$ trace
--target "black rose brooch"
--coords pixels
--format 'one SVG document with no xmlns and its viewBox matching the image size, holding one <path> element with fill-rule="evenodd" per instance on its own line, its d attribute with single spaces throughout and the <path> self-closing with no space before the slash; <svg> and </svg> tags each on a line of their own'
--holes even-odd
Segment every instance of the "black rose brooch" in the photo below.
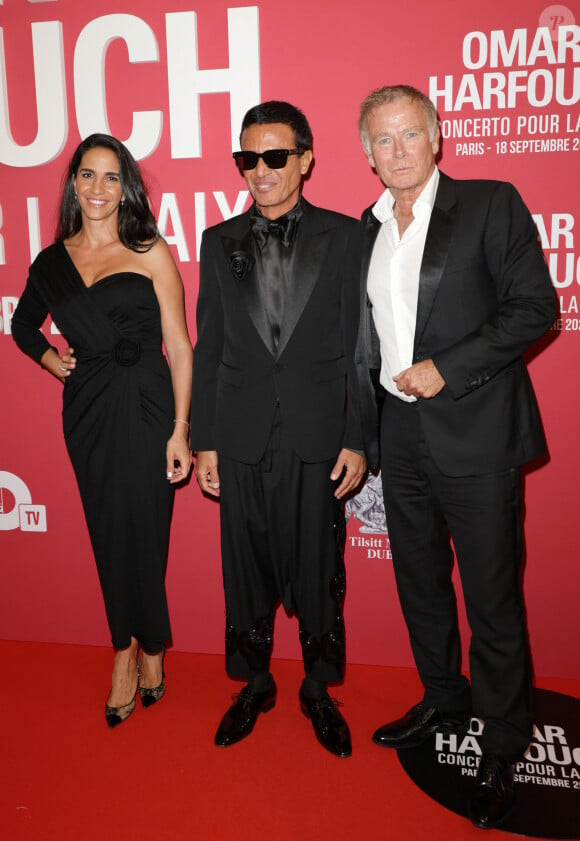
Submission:
<svg viewBox="0 0 580 841">
<path fill-rule="evenodd" d="M 229 257 L 229 263 L 231 271 L 235 278 L 240 281 L 244 279 L 254 266 L 255 262 L 253 256 L 243 251 L 234 251 Z"/>
</svg>

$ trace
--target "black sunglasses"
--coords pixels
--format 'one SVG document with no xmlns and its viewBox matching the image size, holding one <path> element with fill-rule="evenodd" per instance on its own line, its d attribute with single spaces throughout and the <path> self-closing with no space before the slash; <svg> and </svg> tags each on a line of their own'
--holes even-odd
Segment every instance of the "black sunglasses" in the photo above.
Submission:
<svg viewBox="0 0 580 841">
<path fill-rule="evenodd" d="M 240 151 L 232 153 L 239 171 L 254 169 L 257 166 L 259 158 L 262 158 L 266 166 L 270 169 L 281 169 L 285 167 L 289 156 L 294 155 L 303 155 L 305 150 L 300 148 L 290 150 L 286 149 L 276 149 L 268 150 L 263 153 L 259 153 L 251 151 Z"/>
</svg>

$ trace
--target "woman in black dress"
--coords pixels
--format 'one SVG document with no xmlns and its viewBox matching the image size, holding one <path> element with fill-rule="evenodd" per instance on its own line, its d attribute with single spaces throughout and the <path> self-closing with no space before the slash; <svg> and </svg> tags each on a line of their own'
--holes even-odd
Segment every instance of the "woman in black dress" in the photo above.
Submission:
<svg viewBox="0 0 580 841">
<path fill-rule="evenodd" d="M 192 351 L 186 325 L 183 284 L 168 247 L 158 234 L 138 166 L 126 148 L 109 135 L 93 134 L 81 143 L 71 159 L 64 188 L 55 243 L 41 252 L 31 267 L 26 287 L 13 316 L 12 331 L 17 345 L 63 384 L 63 425 L 66 444 L 77 479 L 99 575 L 115 654 L 111 689 L 104 711 L 110 728 L 124 721 L 134 711 L 137 689 L 144 706 L 150 706 L 164 695 L 163 657 L 170 630 L 164 582 L 174 484 L 186 478 L 192 465 L 188 441 Z M 62 354 L 52 348 L 40 329 L 49 313 L 70 346 Z"/>
</svg>

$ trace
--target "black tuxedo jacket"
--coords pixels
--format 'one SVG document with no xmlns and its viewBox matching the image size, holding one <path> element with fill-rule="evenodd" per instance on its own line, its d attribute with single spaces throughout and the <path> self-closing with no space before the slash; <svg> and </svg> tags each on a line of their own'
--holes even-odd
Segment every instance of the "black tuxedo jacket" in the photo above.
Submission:
<svg viewBox="0 0 580 841">
<path fill-rule="evenodd" d="M 366 293 L 360 277 L 361 224 L 348 216 L 314 207 L 302 198 L 304 212 L 297 231 L 292 277 L 287 294 L 279 343 L 275 348 L 256 279 L 256 244 L 249 228 L 252 210 L 205 230 L 201 245 L 199 297 L 197 307 L 197 341 L 194 352 L 191 436 L 193 450 L 215 450 L 244 463 L 256 463 L 265 451 L 278 403 L 295 451 L 306 463 L 334 459 L 343 447 L 365 452 L 370 464 L 378 461 L 374 399 L 360 327 L 366 327 Z"/>
<path fill-rule="evenodd" d="M 516 190 L 508 183 L 493 181 L 457 181 L 440 172 L 440 180 L 429 225 L 420 274 L 413 362 L 432 359 L 447 384 L 435 398 L 418 400 L 425 437 L 435 463 L 445 475 L 462 476 L 497 471 L 520 465 L 541 455 L 546 446 L 537 405 L 522 353 L 550 328 L 555 318 L 555 295 L 530 214 Z M 363 278 L 367 277 L 372 250 L 381 225 L 368 207 L 364 214 Z M 366 329 L 373 334 L 372 318 Z"/>
</svg>

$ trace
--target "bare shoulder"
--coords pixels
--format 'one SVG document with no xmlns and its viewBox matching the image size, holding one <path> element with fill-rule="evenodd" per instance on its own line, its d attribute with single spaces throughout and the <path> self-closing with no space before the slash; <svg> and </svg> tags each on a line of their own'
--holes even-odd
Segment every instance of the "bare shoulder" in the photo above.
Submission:
<svg viewBox="0 0 580 841">
<path fill-rule="evenodd" d="M 148 250 L 138 253 L 143 266 L 147 269 L 149 274 L 154 278 L 169 272 L 177 272 L 177 268 L 173 256 L 169 247 L 163 238 L 159 237 L 151 246 Z"/>
<path fill-rule="evenodd" d="M 153 243 L 144 243 L 142 244 L 148 248 L 140 253 L 147 263 L 154 264 L 158 262 L 162 263 L 168 260 L 173 261 L 173 258 L 169 247 L 164 239 L 160 236 Z"/>
</svg>

